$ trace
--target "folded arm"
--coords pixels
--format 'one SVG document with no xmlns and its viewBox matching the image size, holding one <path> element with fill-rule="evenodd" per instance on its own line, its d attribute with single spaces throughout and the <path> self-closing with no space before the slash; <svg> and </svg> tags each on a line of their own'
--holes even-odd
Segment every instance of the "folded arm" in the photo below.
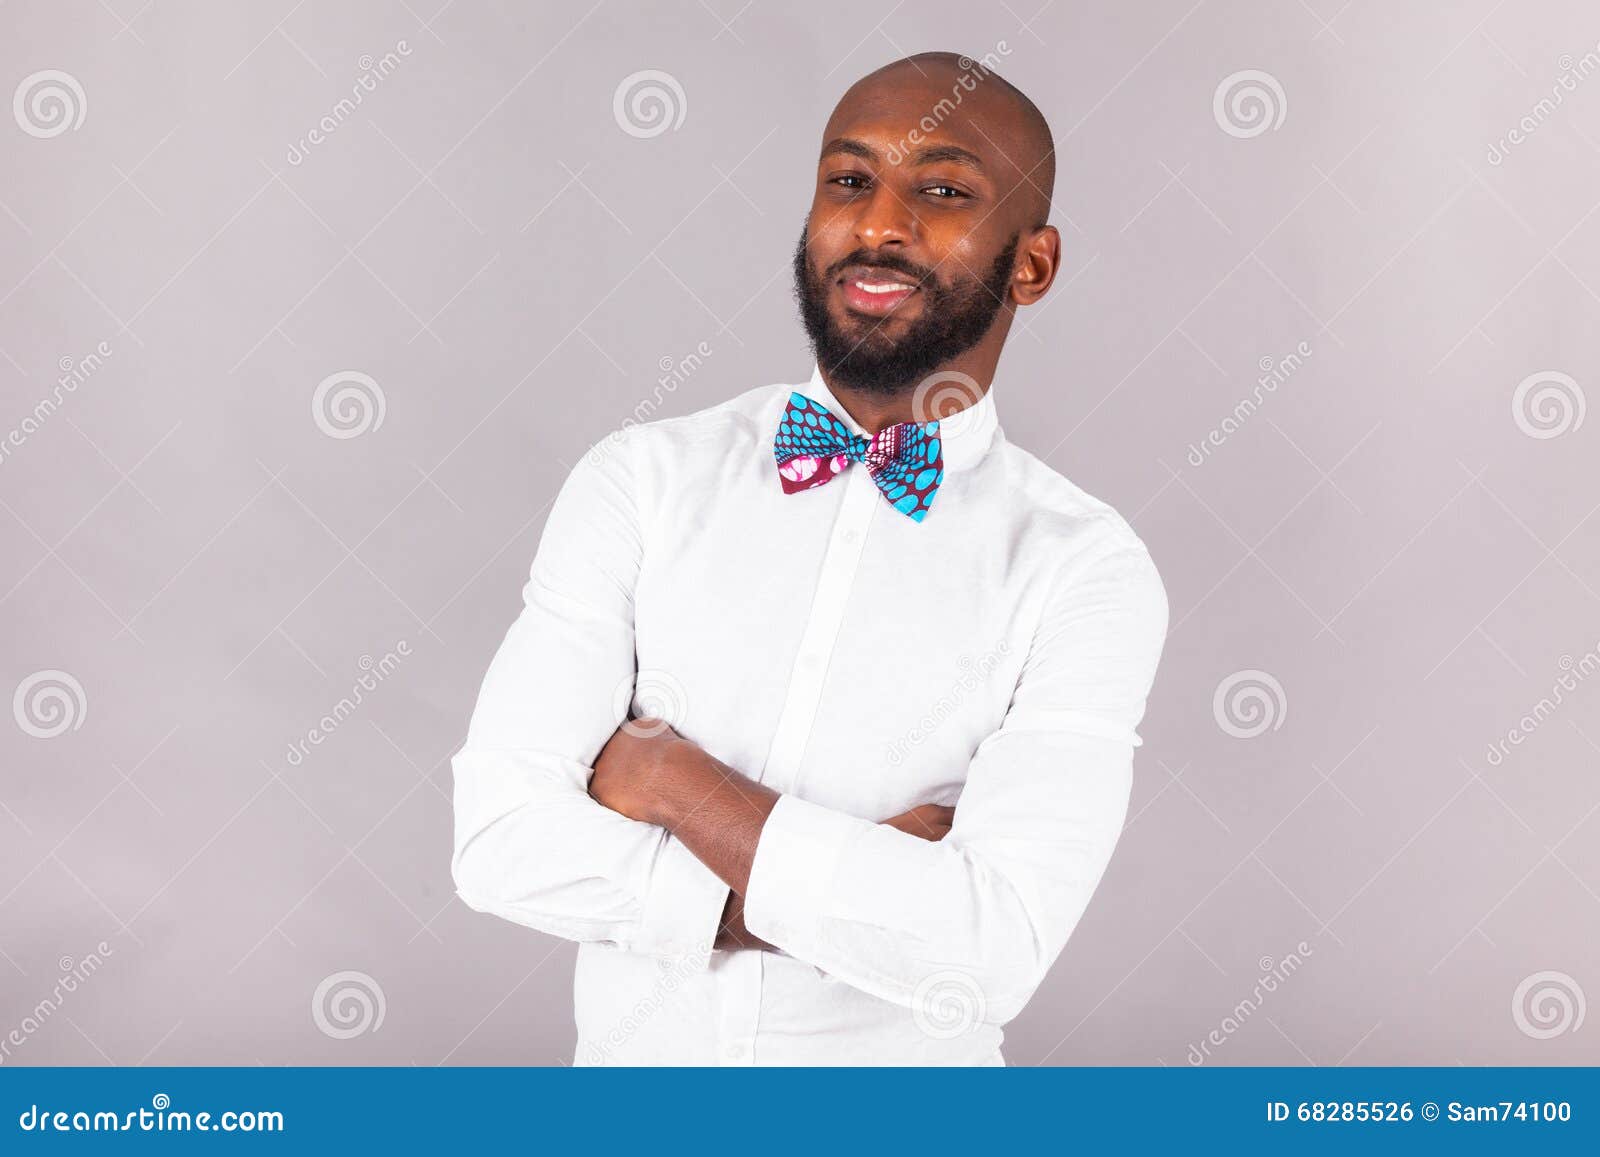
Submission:
<svg viewBox="0 0 1600 1157">
<path fill-rule="evenodd" d="M 957 983 L 988 1020 L 1002 1024 L 1020 1011 L 1066 943 L 1107 865 L 1127 810 L 1136 733 L 1165 635 L 1168 608 L 1159 580 L 1143 548 L 1118 547 L 1061 575 L 1043 615 L 1002 727 L 982 742 L 971 763 L 949 836 L 936 842 L 770 790 L 673 735 L 643 744 L 620 732 L 601 757 L 591 789 L 609 807 L 667 829 L 742 899 L 748 932 L 875 996 L 915 1009 L 930 985 Z"/>
<path fill-rule="evenodd" d="M 658 956 L 709 952 L 728 896 L 728 887 L 662 828 L 634 821 L 598 804 L 587 792 L 593 762 L 620 722 L 628 717 L 635 673 L 633 596 L 642 552 L 641 519 L 634 495 L 630 437 L 601 444 L 572 470 L 552 508 L 524 592 L 524 607 L 499 648 L 484 681 L 465 745 L 454 758 L 455 842 L 452 869 L 458 893 L 469 906 L 566 939 L 605 941 Z"/>
</svg>

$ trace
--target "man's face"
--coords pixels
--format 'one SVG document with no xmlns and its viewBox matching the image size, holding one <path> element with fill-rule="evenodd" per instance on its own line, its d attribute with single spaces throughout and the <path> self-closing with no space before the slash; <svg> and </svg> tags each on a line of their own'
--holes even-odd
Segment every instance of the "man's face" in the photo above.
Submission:
<svg viewBox="0 0 1600 1157">
<path fill-rule="evenodd" d="M 938 93 L 949 95 L 948 85 L 931 92 L 914 83 L 879 87 L 866 95 L 848 94 L 827 127 L 811 211 L 794 259 L 795 287 L 805 325 L 824 372 L 847 387 L 883 394 L 903 392 L 978 343 L 989 333 L 1002 306 L 1008 303 L 1019 234 L 1011 207 L 1004 206 L 983 136 L 956 118 L 933 134 L 912 135 Z"/>
</svg>

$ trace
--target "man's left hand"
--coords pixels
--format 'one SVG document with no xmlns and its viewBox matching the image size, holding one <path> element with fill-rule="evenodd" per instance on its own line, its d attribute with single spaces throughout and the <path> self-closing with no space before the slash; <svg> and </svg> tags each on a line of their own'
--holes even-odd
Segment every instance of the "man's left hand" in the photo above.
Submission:
<svg viewBox="0 0 1600 1157">
<path fill-rule="evenodd" d="M 616 730 L 597 756 L 589 786 L 589 794 L 601 804 L 631 819 L 649 823 L 661 823 L 659 808 L 663 780 L 669 775 L 673 752 L 686 742 L 665 721 L 647 718 L 629 720 Z"/>
</svg>

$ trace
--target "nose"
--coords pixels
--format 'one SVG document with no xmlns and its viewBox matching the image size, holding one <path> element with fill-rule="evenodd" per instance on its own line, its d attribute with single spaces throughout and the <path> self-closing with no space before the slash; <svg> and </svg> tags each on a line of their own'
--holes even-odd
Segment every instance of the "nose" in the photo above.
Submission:
<svg viewBox="0 0 1600 1157">
<path fill-rule="evenodd" d="M 917 226 L 916 219 L 902 199 L 880 181 L 862 202 L 855 226 L 856 237 L 863 247 L 875 250 L 889 245 L 900 246 L 908 244 L 914 239 Z"/>
</svg>

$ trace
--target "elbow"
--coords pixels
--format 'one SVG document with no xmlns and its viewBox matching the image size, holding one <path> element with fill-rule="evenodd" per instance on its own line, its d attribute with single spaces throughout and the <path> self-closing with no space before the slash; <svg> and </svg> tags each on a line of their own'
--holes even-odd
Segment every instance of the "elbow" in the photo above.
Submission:
<svg viewBox="0 0 1600 1157">
<path fill-rule="evenodd" d="M 965 976 L 965 995 L 982 1008 L 982 1020 L 1000 1027 L 1015 1018 L 1029 1002 L 1060 955 L 1086 909 L 1110 854 L 1084 845 L 1060 862 L 1064 865 L 1053 873 L 1019 877 L 967 848 L 960 856 L 962 872 L 936 904 L 944 913 L 964 912 L 957 925 L 966 931 L 946 959 L 956 961 L 955 978 Z"/>
<path fill-rule="evenodd" d="M 563 914 L 563 899 L 582 887 L 583 880 L 563 875 L 558 861 L 548 855 L 523 853 L 507 845 L 509 833 L 491 828 L 468 835 L 459 834 L 451 860 L 451 877 L 457 895 L 471 910 L 541 927 L 540 916 Z M 536 833 L 525 826 L 513 835 L 532 841 Z"/>
<path fill-rule="evenodd" d="M 913 974 L 921 977 L 900 999 L 910 1009 L 914 1022 L 928 1035 L 941 1038 L 960 1035 L 984 1025 L 1003 1026 L 1020 1014 L 1048 970 L 1049 964 L 1021 938 L 995 943 L 989 951 L 959 961 L 925 962 Z"/>
<path fill-rule="evenodd" d="M 1000 1027 L 1011 1021 L 1020 1013 L 1044 979 L 1053 961 L 1038 938 L 1025 914 L 1018 912 L 996 921 L 986 930 L 983 939 L 974 945 L 969 967 L 945 973 L 943 988 L 945 999 L 951 995 L 972 1002 L 974 1018 Z M 941 985 L 925 979 L 920 987 L 926 990 L 919 1004 L 926 1007 L 929 1000 L 939 1000 Z"/>
<path fill-rule="evenodd" d="M 473 854 L 471 839 L 459 843 L 452 854 L 450 867 L 455 893 L 471 910 L 492 915 L 500 913 L 506 900 L 505 896 L 497 896 L 497 873 L 491 871 L 482 856 Z"/>
<path fill-rule="evenodd" d="M 915 981 L 904 998 L 921 1028 L 936 1035 L 943 1029 L 963 1031 L 983 1023 L 1001 1027 L 1020 1014 L 1045 977 L 1057 954 L 1048 946 L 1018 894 L 1004 883 L 991 882 L 967 907 L 968 918 L 959 921 L 967 933 L 954 942 L 940 936 L 939 952 L 921 951 L 911 974 Z"/>
<path fill-rule="evenodd" d="M 464 750 L 455 756 L 454 829 L 450 869 L 455 892 L 471 910 L 501 916 L 552 889 L 555 866 L 544 850 L 555 847 L 562 824 L 563 796 L 550 789 L 538 764 L 515 753 L 476 753 Z"/>
</svg>

